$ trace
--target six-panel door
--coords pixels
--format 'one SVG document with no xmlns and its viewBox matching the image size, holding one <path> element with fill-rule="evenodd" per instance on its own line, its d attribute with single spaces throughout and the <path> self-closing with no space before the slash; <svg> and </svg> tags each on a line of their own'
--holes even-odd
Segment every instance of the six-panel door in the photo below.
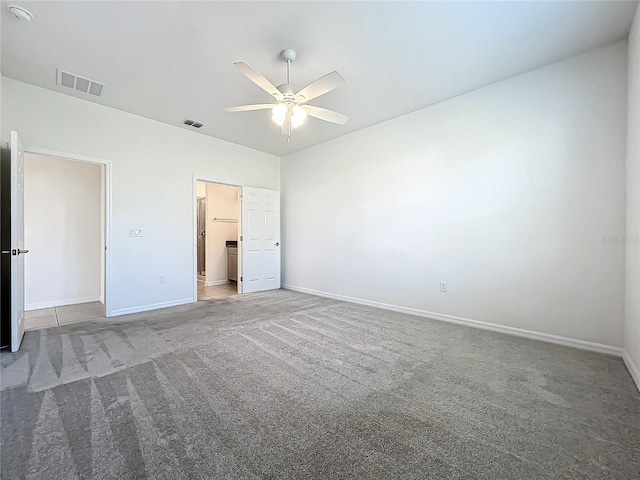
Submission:
<svg viewBox="0 0 640 480">
<path fill-rule="evenodd" d="M 242 187 L 242 236 L 241 245 L 243 257 L 243 293 L 247 293 L 280 288 L 280 192 L 252 187 Z"/>
</svg>

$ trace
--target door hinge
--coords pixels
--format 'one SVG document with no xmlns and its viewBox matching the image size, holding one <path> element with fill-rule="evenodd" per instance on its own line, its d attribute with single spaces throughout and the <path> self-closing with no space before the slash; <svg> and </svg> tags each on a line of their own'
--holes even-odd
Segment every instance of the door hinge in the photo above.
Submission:
<svg viewBox="0 0 640 480">
<path fill-rule="evenodd" d="M 243 281 L 243 277 L 241 275 L 240 281 L 242 282 Z"/>
<path fill-rule="evenodd" d="M 243 236 L 240 236 L 240 241 L 243 241 Z"/>
</svg>

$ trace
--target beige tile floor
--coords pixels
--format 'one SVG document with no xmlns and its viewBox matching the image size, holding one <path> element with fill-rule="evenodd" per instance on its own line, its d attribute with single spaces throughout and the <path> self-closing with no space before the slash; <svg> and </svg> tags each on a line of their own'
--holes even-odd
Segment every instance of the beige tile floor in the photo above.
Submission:
<svg viewBox="0 0 640 480">
<path fill-rule="evenodd" d="M 107 320 L 104 316 L 104 305 L 100 302 L 89 302 L 80 304 L 63 306 L 29 311 L 25 312 L 25 329 L 30 330 L 53 327 L 88 320 Z M 231 283 L 215 286 L 205 286 L 199 283 L 198 290 L 198 301 L 204 301 L 218 299 L 223 299 L 237 294 L 237 284 Z"/>
<path fill-rule="evenodd" d="M 226 284 L 214 286 L 205 286 L 201 283 L 198 284 L 198 301 L 202 301 L 227 298 L 237 294 L 237 284 L 231 282 Z"/>
<path fill-rule="evenodd" d="M 91 319 L 91 320 L 106 319 L 104 316 L 104 305 L 100 302 L 90 302 L 79 304 L 55 307 L 43 309 L 27 311 L 25 313 L 25 329 L 29 330 L 52 327 L 78 322 Z"/>
</svg>

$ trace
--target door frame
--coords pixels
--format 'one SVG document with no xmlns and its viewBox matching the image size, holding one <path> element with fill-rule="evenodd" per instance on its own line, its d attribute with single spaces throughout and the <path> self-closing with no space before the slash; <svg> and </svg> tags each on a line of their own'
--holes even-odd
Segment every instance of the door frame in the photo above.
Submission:
<svg viewBox="0 0 640 480">
<path fill-rule="evenodd" d="M 197 241 L 198 237 L 197 230 L 197 183 L 198 181 L 234 187 L 238 188 L 238 234 L 239 244 L 242 233 L 242 207 L 241 203 L 242 193 L 242 186 L 217 180 L 207 175 L 194 175 L 192 177 L 192 220 L 193 250 L 193 264 L 192 268 L 193 274 L 193 303 L 198 301 L 197 246 Z M 241 280 L 242 276 L 242 257 L 240 245 L 238 251 L 238 273 L 237 290 L 238 295 L 243 293 L 243 284 Z"/>
<path fill-rule="evenodd" d="M 112 317 L 112 305 L 110 293 L 111 289 L 111 252 L 112 208 L 112 162 L 110 160 L 84 155 L 63 152 L 37 147 L 24 147 L 24 152 L 29 153 L 59 158 L 65 160 L 75 161 L 100 165 L 104 165 L 104 213 L 105 217 L 104 232 L 104 243 L 105 247 L 104 256 L 104 292 L 105 317 Z"/>
</svg>

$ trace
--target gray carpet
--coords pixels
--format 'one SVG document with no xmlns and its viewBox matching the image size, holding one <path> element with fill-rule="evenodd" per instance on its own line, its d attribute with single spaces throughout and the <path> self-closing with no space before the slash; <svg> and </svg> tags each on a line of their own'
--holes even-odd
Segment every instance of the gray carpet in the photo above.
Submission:
<svg viewBox="0 0 640 480">
<path fill-rule="evenodd" d="M 621 359 L 282 290 L 231 298 L 113 319 L 112 323 L 85 323 L 26 333 L 21 352 L 1 354 L 1 475 L 3 479 L 145 478 L 156 479 L 331 479 L 336 478 L 369 479 L 560 479 L 640 479 L 640 397 Z"/>
</svg>

